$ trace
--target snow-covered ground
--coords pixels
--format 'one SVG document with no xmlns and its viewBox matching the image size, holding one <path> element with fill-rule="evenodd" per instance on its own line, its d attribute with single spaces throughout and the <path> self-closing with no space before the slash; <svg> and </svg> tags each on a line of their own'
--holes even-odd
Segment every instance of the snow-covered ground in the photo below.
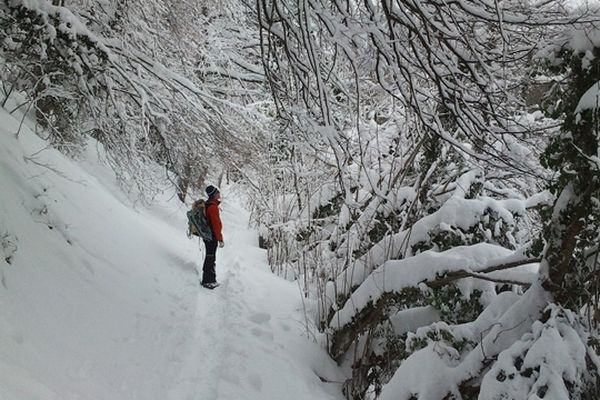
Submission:
<svg viewBox="0 0 600 400">
<path fill-rule="evenodd" d="M 52 149 L 25 126 L 16 137 L 19 121 L 0 108 L 0 400 L 76 400 L 299 399 L 341 399 L 340 384 L 345 377 L 323 349 L 306 335 L 302 300 L 296 285 L 270 274 L 264 251 L 257 247 L 257 234 L 248 228 L 248 215 L 233 190 L 223 189 L 222 213 L 226 246 L 217 253 L 217 275 L 223 286 L 212 291 L 199 287 L 199 272 L 203 256 L 196 240 L 188 240 L 185 234 L 185 209 L 171 192 L 166 192 L 150 207 L 139 206 L 118 188 L 112 171 L 99 163 L 95 146 L 90 147 L 79 162 L 71 161 Z"/>
</svg>

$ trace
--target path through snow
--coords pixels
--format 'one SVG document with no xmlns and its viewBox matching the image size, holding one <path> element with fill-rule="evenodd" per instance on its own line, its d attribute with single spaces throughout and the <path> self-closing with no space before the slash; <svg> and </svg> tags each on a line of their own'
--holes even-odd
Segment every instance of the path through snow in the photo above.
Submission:
<svg viewBox="0 0 600 400">
<path fill-rule="evenodd" d="M 217 252 L 217 274 L 222 286 L 212 291 L 202 288 L 197 295 L 194 331 L 190 333 L 195 339 L 183 345 L 189 347 L 181 350 L 182 354 L 187 354 L 177 385 L 169 395 L 171 400 L 197 399 L 197 393 L 204 393 L 207 399 L 314 399 L 339 398 L 339 387 L 322 384 L 317 376 L 324 376 L 333 381 L 342 379 L 333 364 L 319 347 L 310 342 L 303 333 L 302 305 L 298 290 L 290 283 L 273 276 L 267 268 L 264 251 L 258 249 L 256 233 L 247 229 L 248 214 L 236 204 L 225 201 L 223 207 L 224 230 L 227 246 Z M 202 255 L 198 255 L 198 263 L 200 267 Z M 330 394 L 323 393 L 326 388 Z"/>
<path fill-rule="evenodd" d="M 222 286 L 212 291 L 205 289 L 199 291 L 196 307 L 195 323 L 193 335 L 196 339 L 187 344 L 192 347 L 183 352 L 190 355 L 185 361 L 179 380 L 179 386 L 170 394 L 172 400 L 195 399 L 198 392 L 206 393 L 206 399 L 314 399 L 339 398 L 339 387 L 329 387 L 318 380 L 318 374 L 334 381 L 341 379 L 332 363 L 317 346 L 308 341 L 303 334 L 302 305 L 298 291 L 293 284 L 275 277 L 268 271 L 264 252 L 258 248 L 255 233 L 246 228 L 248 215 L 234 203 L 224 202 L 223 208 L 224 229 L 227 246 L 217 252 L 217 274 Z M 326 395 L 323 390 L 328 388 L 330 393 Z"/>
<path fill-rule="evenodd" d="M 217 275 L 223 286 L 211 291 L 200 287 L 198 274 L 203 258 L 197 242 L 185 238 L 185 209 L 168 189 L 151 208 L 133 207 L 134 202 L 117 187 L 113 172 L 99 163 L 94 142 L 78 163 L 64 158 L 24 126 L 19 135 L 14 135 L 21 121 L 0 109 L 0 318 L 0 400 L 115 400 L 342 399 L 338 384 L 324 384 L 319 378 L 340 382 L 343 376 L 324 350 L 305 336 L 301 298 L 296 285 L 271 275 L 263 251 L 257 247 L 257 234 L 248 228 L 248 215 L 233 192 L 225 188 L 222 210 L 226 247 L 217 254 Z"/>
</svg>

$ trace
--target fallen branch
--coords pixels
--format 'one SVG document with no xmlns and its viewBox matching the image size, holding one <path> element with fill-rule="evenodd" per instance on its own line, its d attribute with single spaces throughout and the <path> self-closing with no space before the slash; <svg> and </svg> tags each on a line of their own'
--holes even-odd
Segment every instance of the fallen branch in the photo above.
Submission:
<svg viewBox="0 0 600 400">
<path fill-rule="evenodd" d="M 468 270 L 458 270 L 449 272 L 442 276 L 432 281 L 424 280 L 423 283 L 432 288 L 440 287 L 457 280 L 468 277 L 472 277 L 501 282 L 502 280 L 490 278 L 491 277 L 483 277 L 485 273 L 515 268 L 524 265 L 541 262 L 541 258 L 527 258 L 523 259 L 507 262 L 489 266 L 475 272 Z M 515 284 L 523 284 L 522 282 L 518 282 Z"/>
<path fill-rule="evenodd" d="M 484 274 L 477 273 L 466 271 L 465 271 L 468 275 L 468 277 L 484 280 L 496 283 L 506 284 L 519 285 L 528 288 L 531 284 L 532 283 L 506 279 L 494 278 Z"/>
</svg>

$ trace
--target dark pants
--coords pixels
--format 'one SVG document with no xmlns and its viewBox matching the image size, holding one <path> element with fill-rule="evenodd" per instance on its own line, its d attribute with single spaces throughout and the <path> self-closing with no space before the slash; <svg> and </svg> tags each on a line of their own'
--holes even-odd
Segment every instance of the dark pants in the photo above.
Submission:
<svg viewBox="0 0 600 400">
<path fill-rule="evenodd" d="M 216 254 L 218 242 L 215 240 L 210 241 L 204 241 L 206 252 L 205 258 L 203 266 L 203 270 L 202 283 L 211 283 L 216 282 L 216 274 L 215 270 Z"/>
</svg>

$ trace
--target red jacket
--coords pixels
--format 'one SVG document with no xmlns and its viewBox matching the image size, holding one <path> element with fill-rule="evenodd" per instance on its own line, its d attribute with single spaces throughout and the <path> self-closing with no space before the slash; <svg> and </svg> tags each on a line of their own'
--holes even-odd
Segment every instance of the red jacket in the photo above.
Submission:
<svg viewBox="0 0 600 400">
<path fill-rule="evenodd" d="M 205 207 L 206 213 L 206 217 L 209 225 L 212 230 L 216 240 L 219 241 L 223 241 L 222 230 L 222 224 L 220 218 L 219 206 L 219 202 L 212 199 L 207 202 Z"/>
</svg>

